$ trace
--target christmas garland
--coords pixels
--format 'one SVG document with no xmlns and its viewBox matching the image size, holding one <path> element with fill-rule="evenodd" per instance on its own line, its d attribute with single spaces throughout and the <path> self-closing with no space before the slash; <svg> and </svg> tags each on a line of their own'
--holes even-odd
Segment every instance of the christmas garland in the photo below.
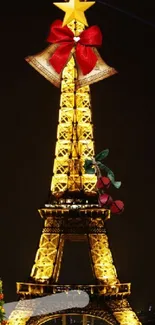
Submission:
<svg viewBox="0 0 155 325">
<path fill-rule="evenodd" d="M 0 279 L 0 325 L 4 325 L 8 322 L 5 320 L 5 311 L 3 305 L 4 307 L 4 299 L 3 301 L 4 297 L 2 287 L 2 282 Z"/>
</svg>

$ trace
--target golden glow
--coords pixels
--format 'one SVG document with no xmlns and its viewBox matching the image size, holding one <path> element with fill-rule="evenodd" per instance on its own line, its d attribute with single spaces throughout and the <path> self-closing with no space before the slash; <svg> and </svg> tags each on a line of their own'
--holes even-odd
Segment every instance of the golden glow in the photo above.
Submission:
<svg viewBox="0 0 155 325">
<path fill-rule="evenodd" d="M 131 310 L 129 310 L 125 311 L 115 312 L 114 315 L 117 320 L 120 323 L 118 324 L 125 325 L 131 325 L 129 324 L 136 325 L 143 325 L 139 322 L 138 318 L 135 313 Z"/>
<path fill-rule="evenodd" d="M 110 250 L 109 248 L 108 239 L 106 235 L 104 234 L 91 234 L 93 235 L 89 235 L 92 259 L 93 261 L 95 274 L 97 279 L 102 283 L 109 285 L 114 285 L 118 283 L 117 275 L 115 267 L 113 263 L 112 255 Z"/>
<path fill-rule="evenodd" d="M 135 313 L 132 310 L 130 306 L 128 301 L 126 299 L 122 299 L 122 301 L 118 302 L 115 307 L 116 307 L 116 311 L 113 313 L 116 319 L 119 323 L 119 324 L 124 325 L 131 325 L 129 324 L 136 325 L 142 325 Z"/>
<path fill-rule="evenodd" d="M 51 190 L 54 194 L 57 193 L 64 192 L 67 188 L 71 191 L 80 191 L 82 188 L 86 192 L 90 193 L 95 191 L 96 177 L 95 175 L 87 175 L 82 167 L 86 158 L 91 159 L 94 155 L 93 129 L 91 112 L 90 91 L 89 86 L 83 87 L 76 90 L 75 87 L 75 80 L 77 73 L 74 58 L 72 57 L 63 72 L 62 78 L 60 103 L 59 118 L 59 123 L 57 131 L 57 138 L 54 164 L 52 181 L 51 186 Z M 76 23 L 76 31 L 78 35 L 84 28 L 84 24 Z M 67 26 L 73 31 L 74 31 L 75 24 L 73 22 Z M 79 174 L 82 170 L 82 175 Z"/>
<path fill-rule="evenodd" d="M 96 3 L 94 2 L 88 2 L 76 0 L 69 0 L 69 2 L 52 3 L 56 6 L 65 12 L 65 16 L 63 22 L 63 26 L 67 25 L 68 24 L 74 20 L 83 24 L 86 26 L 88 26 L 88 25 L 84 12 L 94 4 Z"/>
<path fill-rule="evenodd" d="M 40 241 L 39 247 L 36 254 L 35 262 L 32 268 L 31 275 L 35 280 L 39 280 L 40 282 L 44 282 L 44 281 L 49 279 L 52 277 L 54 281 L 55 282 L 56 282 L 59 276 L 61 261 L 63 250 L 64 240 L 62 235 L 61 239 L 59 234 L 48 233 L 44 233 L 44 229 L 43 232 L 41 236 Z M 48 228 L 56 226 L 56 222 L 55 218 L 48 217 L 45 221 L 45 227 Z"/>
<path fill-rule="evenodd" d="M 59 240 L 59 234 L 49 234 L 45 233 L 47 234 L 42 234 L 41 237 L 38 251 L 37 252 L 35 260 L 35 263 L 32 269 L 31 276 L 32 277 L 37 280 L 45 280 L 49 279 L 52 275 L 53 274 L 54 262 L 56 257 L 58 244 Z"/>
</svg>

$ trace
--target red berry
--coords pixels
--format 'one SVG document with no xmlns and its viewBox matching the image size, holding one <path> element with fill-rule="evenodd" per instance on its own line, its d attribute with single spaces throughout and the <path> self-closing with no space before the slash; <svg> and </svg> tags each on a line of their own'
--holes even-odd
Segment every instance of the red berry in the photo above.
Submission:
<svg viewBox="0 0 155 325">
<path fill-rule="evenodd" d="M 124 203 L 122 201 L 118 200 L 114 201 L 113 200 L 111 207 L 110 206 L 111 213 L 115 214 L 119 214 L 123 212 L 124 210 Z"/>
<path fill-rule="evenodd" d="M 113 201 L 111 196 L 105 193 L 103 195 L 102 193 L 99 197 L 99 200 L 101 204 L 101 205 L 106 206 L 110 206 L 111 205 Z"/>
<path fill-rule="evenodd" d="M 109 187 L 111 183 L 110 179 L 107 177 L 103 177 L 105 176 L 101 177 L 98 179 L 98 180 L 96 185 L 98 189 L 100 189 L 107 188 L 105 189 L 109 188 Z"/>
</svg>

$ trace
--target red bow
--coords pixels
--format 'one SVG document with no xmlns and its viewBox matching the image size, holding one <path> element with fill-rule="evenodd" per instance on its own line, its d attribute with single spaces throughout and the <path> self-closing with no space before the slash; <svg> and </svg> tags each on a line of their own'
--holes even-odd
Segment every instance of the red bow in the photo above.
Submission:
<svg viewBox="0 0 155 325">
<path fill-rule="evenodd" d="M 57 73 L 61 73 L 68 61 L 72 48 L 76 45 L 75 49 L 76 57 L 77 62 L 81 69 L 83 74 L 85 75 L 92 71 L 95 66 L 97 61 L 97 57 L 92 48 L 90 47 L 100 46 L 102 43 L 102 35 L 100 30 L 97 26 L 93 26 L 85 30 L 77 37 L 75 37 L 72 31 L 66 26 L 62 27 L 62 20 L 57 20 L 50 26 L 50 33 L 48 37 L 47 41 L 51 43 L 58 43 L 59 45 L 53 54 L 49 61 Z"/>
</svg>

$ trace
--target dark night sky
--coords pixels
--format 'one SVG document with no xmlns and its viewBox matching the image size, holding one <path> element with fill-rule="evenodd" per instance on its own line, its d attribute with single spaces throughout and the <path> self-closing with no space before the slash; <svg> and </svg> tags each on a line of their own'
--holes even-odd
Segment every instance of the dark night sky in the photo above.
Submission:
<svg viewBox="0 0 155 325">
<path fill-rule="evenodd" d="M 120 190 L 114 192 L 115 199 L 122 199 L 125 203 L 125 213 L 120 216 L 114 216 L 107 224 L 110 244 L 120 280 L 132 282 L 132 294 L 131 301 L 134 309 L 147 308 L 148 301 L 155 305 L 155 200 L 154 192 L 155 174 L 154 170 L 155 162 L 155 137 L 154 133 L 155 127 L 155 59 L 155 29 L 98 3 L 86 12 L 89 25 L 98 23 L 104 35 L 103 47 L 100 52 L 105 60 L 119 71 L 117 75 L 91 86 L 92 98 L 93 119 L 96 145 L 96 153 L 107 147 L 111 151 L 105 163 L 115 172 L 116 180 L 121 180 L 123 184 Z M 35 0 L 32 4 L 30 0 L 25 3 L 7 3 L 1 8 L 0 27 L 1 51 L 0 55 L 1 69 L 0 77 L 1 103 L 1 188 L 1 202 L 0 245 L 1 249 L 0 268 L 0 275 L 4 282 L 4 290 L 6 302 L 16 300 L 15 287 L 16 281 L 24 281 L 29 276 L 43 225 L 37 210 L 47 199 L 52 173 L 54 155 L 59 104 L 60 90 L 55 88 L 24 61 L 24 57 L 38 52 L 47 46 L 45 41 L 48 34 L 50 24 L 54 19 L 63 18 L 63 12 L 53 6 L 49 0 L 39 3 Z M 61 281 L 68 282 L 67 273 L 72 281 L 78 277 L 77 267 L 79 270 L 79 281 L 88 282 L 92 279 L 88 264 L 88 258 L 85 257 L 86 249 L 78 249 L 73 245 L 65 251 L 66 261 L 63 265 L 64 273 L 61 277 Z M 150 0 L 143 2 L 125 0 L 109 1 L 109 3 L 133 12 L 145 19 L 153 22 L 155 15 L 155 8 Z M 68 261 L 74 256 L 74 264 Z M 84 271 L 82 276 L 82 266 Z"/>
</svg>

